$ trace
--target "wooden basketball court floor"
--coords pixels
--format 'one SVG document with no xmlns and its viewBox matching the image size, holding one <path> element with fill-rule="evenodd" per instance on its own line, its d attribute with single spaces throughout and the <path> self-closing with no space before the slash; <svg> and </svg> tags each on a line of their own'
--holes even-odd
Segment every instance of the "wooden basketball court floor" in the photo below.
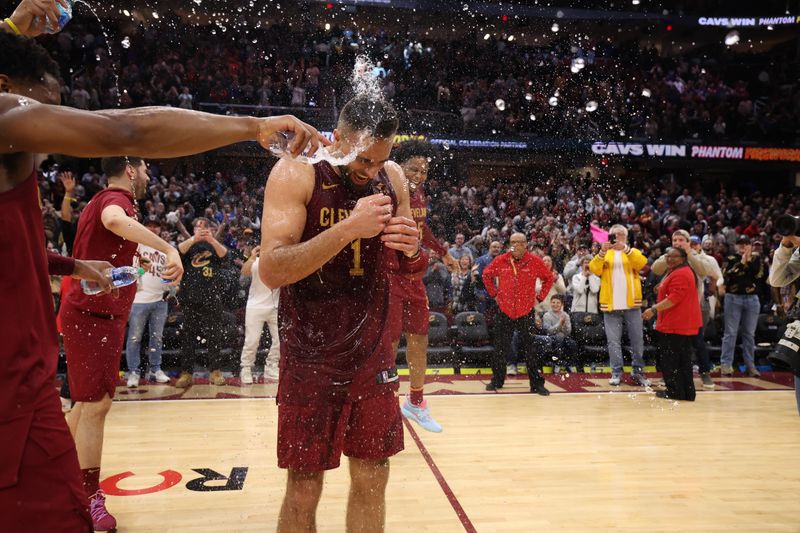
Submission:
<svg viewBox="0 0 800 533">
<path fill-rule="evenodd" d="M 597 531 L 800 532 L 800 423 L 792 391 L 699 392 L 696 403 L 677 403 L 659 399 L 648 393 L 560 393 L 546 398 L 527 394 L 487 394 L 428 396 L 429 403 L 445 432 L 431 434 L 414 425 L 405 428 L 405 451 L 392 459 L 387 499 L 386 531 L 479 532 Z M 276 406 L 273 398 L 169 400 L 115 402 L 108 419 L 102 476 L 109 495 L 108 505 L 120 524 L 119 532 L 211 532 L 274 531 L 285 483 L 285 472 L 276 467 Z M 348 481 L 345 458 L 341 468 L 327 473 L 318 518 L 319 531 L 343 532 Z"/>
</svg>

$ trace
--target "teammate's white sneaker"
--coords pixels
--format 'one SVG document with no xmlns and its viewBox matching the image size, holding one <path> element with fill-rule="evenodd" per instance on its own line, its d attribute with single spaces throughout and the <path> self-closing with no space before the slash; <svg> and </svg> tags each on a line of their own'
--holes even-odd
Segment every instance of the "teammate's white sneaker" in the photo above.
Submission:
<svg viewBox="0 0 800 533">
<path fill-rule="evenodd" d="M 279 366 L 276 364 L 272 364 L 268 362 L 265 366 L 264 371 L 264 380 L 277 381 L 279 378 Z"/>
<path fill-rule="evenodd" d="M 249 385 L 254 383 L 253 379 L 251 367 L 242 367 L 240 373 L 240 379 L 242 385 Z"/>
<path fill-rule="evenodd" d="M 137 388 L 139 384 L 140 376 L 138 373 L 134 372 L 129 372 L 127 380 L 127 387 L 130 388 Z"/>
<path fill-rule="evenodd" d="M 162 384 L 169 383 L 170 379 L 163 370 L 160 369 L 154 373 L 150 372 L 148 375 L 148 379 L 154 380 L 158 383 Z"/>
</svg>

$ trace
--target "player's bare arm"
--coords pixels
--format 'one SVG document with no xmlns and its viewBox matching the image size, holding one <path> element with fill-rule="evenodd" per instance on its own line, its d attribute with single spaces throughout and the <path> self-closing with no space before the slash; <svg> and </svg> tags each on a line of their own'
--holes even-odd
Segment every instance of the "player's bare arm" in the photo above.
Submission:
<svg viewBox="0 0 800 533">
<path fill-rule="evenodd" d="M 398 205 L 396 216 L 391 218 L 384 229 L 381 238 L 385 245 L 389 248 L 401 251 L 408 256 L 414 256 L 419 250 L 419 231 L 411 215 L 408 182 L 400 166 L 391 161 L 386 164 L 385 168 L 397 195 Z"/>
<path fill-rule="evenodd" d="M 55 153 L 81 157 L 100 157 L 133 154 L 141 157 L 164 158 L 191 155 L 238 142 L 256 140 L 264 147 L 268 147 L 272 135 L 280 131 L 290 131 L 296 134 L 289 147 L 293 155 L 297 155 L 310 144 L 309 153 L 314 153 L 321 145 L 330 144 L 316 129 L 289 115 L 264 118 L 223 116 L 182 109 L 163 107 L 148 107 L 123 110 L 109 110 L 92 112 L 66 107 L 43 104 L 19 95 L 0 94 L 0 153 Z"/>
<path fill-rule="evenodd" d="M 176 249 L 137 221 L 127 215 L 121 207 L 116 205 L 111 205 L 103 209 L 101 219 L 105 228 L 124 239 L 148 246 L 164 253 L 167 257 L 167 262 L 162 277 L 171 280 L 171 284 L 177 284 L 184 273 L 180 257 Z"/>
</svg>

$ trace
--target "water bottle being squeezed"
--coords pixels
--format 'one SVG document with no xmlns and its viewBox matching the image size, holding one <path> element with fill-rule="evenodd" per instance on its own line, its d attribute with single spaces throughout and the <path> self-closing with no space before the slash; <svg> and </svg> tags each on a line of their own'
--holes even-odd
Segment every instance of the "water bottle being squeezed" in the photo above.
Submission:
<svg viewBox="0 0 800 533">
<path fill-rule="evenodd" d="M 111 283 L 114 288 L 119 288 L 127 286 L 137 282 L 139 278 L 145 274 L 145 270 L 139 267 L 125 266 L 109 269 L 105 269 L 104 274 Z M 101 286 L 95 282 L 86 280 L 82 280 L 81 285 L 83 292 L 88 295 L 96 295 L 102 292 Z"/>
<path fill-rule="evenodd" d="M 290 132 L 276 132 L 270 137 L 269 150 L 275 156 L 281 158 L 287 158 L 302 163 L 315 164 L 322 161 L 326 161 L 334 166 L 346 165 L 352 162 L 357 156 L 357 151 L 355 150 L 349 154 L 344 154 L 338 151 L 331 153 L 326 146 L 320 146 L 316 152 L 311 156 L 308 155 L 308 145 L 299 156 L 294 157 L 290 150 L 290 145 L 295 135 Z"/>
<path fill-rule="evenodd" d="M 65 8 L 64 6 L 57 2 L 56 3 L 59 13 L 58 22 L 58 27 L 54 28 L 50 20 L 46 18 L 45 23 L 45 32 L 49 34 L 54 34 L 62 30 L 71 19 L 72 15 L 74 0 L 67 0 L 68 7 Z M 34 23 L 39 23 L 39 17 L 34 17 Z"/>
</svg>

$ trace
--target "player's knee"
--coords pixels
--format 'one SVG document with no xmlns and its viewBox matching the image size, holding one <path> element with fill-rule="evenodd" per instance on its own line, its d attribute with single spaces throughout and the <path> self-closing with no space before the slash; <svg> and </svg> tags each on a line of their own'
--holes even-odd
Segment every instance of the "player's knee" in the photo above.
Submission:
<svg viewBox="0 0 800 533">
<path fill-rule="evenodd" d="M 382 494 L 387 484 L 389 475 L 389 463 L 388 459 L 380 460 L 350 460 L 351 490 L 355 492 L 369 495 Z"/>
<path fill-rule="evenodd" d="M 106 394 L 101 400 L 94 402 L 84 402 L 83 408 L 83 412 L 91 416 L 105 416 L 111 408 L 112 402 L 111 398 Z"/>
<path fill-rule="evenodd" d="M 303 511 L 315 510 L 320 497 L 323 483 L 323 476 L 322 472 L 314 473 L 302 473 L 290 471 L 287 480 L 287 488 L 286 497 L 296 509 Z"/>
</svg>

